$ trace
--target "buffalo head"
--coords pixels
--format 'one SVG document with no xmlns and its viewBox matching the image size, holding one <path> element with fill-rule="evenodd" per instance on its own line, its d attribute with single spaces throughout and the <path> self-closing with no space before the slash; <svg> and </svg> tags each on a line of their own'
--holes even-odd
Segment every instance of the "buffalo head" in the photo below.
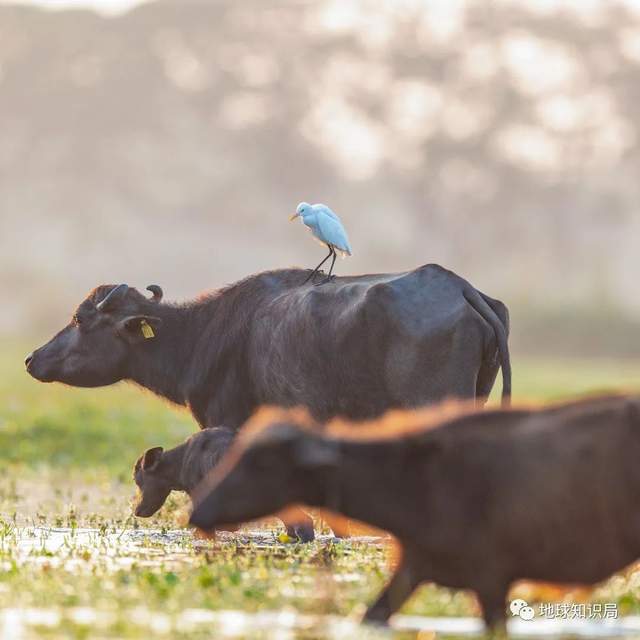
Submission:
<svg viewBox="0 0 640 640">
<path fill-rule="evenodd" d="M 171 481 L 171 473 L 163 469 L 163 456 L 164 452 L 162 447 L 154 447 L 146 451 L 136 462 L 133 473 L 134 480 L 138 488 L 138 499 L 133 511 L 137 517 L 150 517 L 160 509 L 173 489 Z"/>
<path fill-rule="evenodd" d="M 92 387 L 108 385 L 128 377 L 132 358 L 136 356 L 145 345 L 152 343 L 160 330 L 161 319 L 156 315 L 163 292 L 156 284 L 148 287 L 153 296 L 150 300 L 125 284 L 115 285 L 103 285 L 95 288 L 79 306 L 68 324 L 47 343 L 27 356 L 25 363 L 28 372 L 35 378 L 44 382 L 58 382 L 81 387 Z"/>
</svg>

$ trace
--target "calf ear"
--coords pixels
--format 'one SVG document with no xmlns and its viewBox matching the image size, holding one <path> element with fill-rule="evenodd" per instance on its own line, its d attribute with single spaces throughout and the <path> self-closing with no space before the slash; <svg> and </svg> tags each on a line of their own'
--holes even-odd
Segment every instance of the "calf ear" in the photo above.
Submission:
<svg viewBox="0 0 640 640">
<path fill-rule="evenodd" d="M 142 458 L 142 469 L 147 471 L 151 470 L 156 467 L 162 457 L 163 451 L 163 447 L 155 447 L 147 450 L 144 454 Z"/>
<path fill-rule="evenodd" d="M 129 316 L 121 320 L 118 325 L 118 332 L 132 342 L 142 341 L 155 338 L 162 321 L 159 317 L 139 315 Z"/>
</svg>

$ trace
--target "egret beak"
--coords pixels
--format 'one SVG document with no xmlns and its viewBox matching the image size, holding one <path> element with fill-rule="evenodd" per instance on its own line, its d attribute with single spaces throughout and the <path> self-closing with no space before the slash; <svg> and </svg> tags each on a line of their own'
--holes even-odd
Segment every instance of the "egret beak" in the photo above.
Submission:
<svg viewBox="0 0 640 640">
<path fill-rule="evenodd" d="M 301 214 L 296 212 L 296 213 L 289 218 L 290 221 L 294 221 L 295 219 L 301 215 Z"/>
</svg>

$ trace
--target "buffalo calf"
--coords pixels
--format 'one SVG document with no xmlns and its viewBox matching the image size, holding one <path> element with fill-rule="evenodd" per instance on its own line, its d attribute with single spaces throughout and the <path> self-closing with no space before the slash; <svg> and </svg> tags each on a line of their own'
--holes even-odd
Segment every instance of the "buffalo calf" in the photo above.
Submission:
<svg viewBox="0 0 640 640">
<path fill-rule="evenodd" d="M 135 515 L 139 517 L 150 517 L 160 509 L 172 491 L 184 491 L 193 499 L 194 491 L 204 478 L 219 462 L 231 444 L 235 434 L 233 430 L 225 428 L 207 428 L 190 437 L 182 444 L 167 451 L 160 447 L 149 448 L 136 462 L 133 473 L 134 480 L 139 490 L 138 501 L 134 508 Z M 295 523 L 287 523 L 287 531 L 290 536 L 306 542 L 314 539 L 313 519 L 298 510 L 295 514 Z"/>
<path fill-rule="evenodd" d="M 162 507 L 169 494 L 173 491 L 183 491 L 191 496 L 194 489 L 202 479 L 219 461 L 231 444 L 235 432 L 225 428 L 209 428 L 190 437 L 182 444 L 166 452 L 162 447 L 154 447 L 147 450 L 136 462 L 133 473 L 135 482 L 139 490 L 138 501 L 134 509 L 136 517 L 150 517 Z"/>
<path fill-rule="evenodd" d="M 488 627 L 504 624 L 506 599 L 511 583 L 521 579 L 577 585 L 598 583 L 640 557 L 640 520 L 636 513 L 640 500 L 640 398 L 607 397 L 547 408 L 477 411 L 461 407 L 443 415 L 434 410 L 397 413 L 369 426 L 308 426 L 297 414 L 277 413 L 256 418 L 257 426 L 247 426 L 219 469 L 215 471 L 201 490 L 190 522 L 208 530 L 223 522 L 240 522 L 270 514 L 293 502 L 323 507 L 391 532 L 402 545 L 402 558 L 387 588 L 366 614 L 367 621 L 385 622 L 406 600 L 420 583 L 429 580 L 454 589 L 473 589 L 477 595 Z"/>
</svg>

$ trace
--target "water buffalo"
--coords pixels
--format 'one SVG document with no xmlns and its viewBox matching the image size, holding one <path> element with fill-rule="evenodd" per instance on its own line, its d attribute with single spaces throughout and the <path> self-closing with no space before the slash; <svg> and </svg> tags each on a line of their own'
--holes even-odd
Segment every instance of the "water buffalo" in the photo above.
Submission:
<svg viewBox="0 0 640 640">
<path fill-rule="evenodd" d="M 190 497 L 206 476 L 219 462 L 231 444 L 235 432 L 226 428 L 220 427 L 202 429 L 178 446 L 166 451 L 161 447 L 154 447 L 147 450 L 135 463 L 133 474 L 139 493 L 134 512 L 137 517 L 150 517 L 160 509 L 172 491 L 186 492 Z M 298 511 L 286 525 L 289 537 L 305 542 L 313 540 L 314 536 L 313 520 L 303 512 Z"/>
<path fill-rule="evenodd" d="M 161 447 L 154 447 L 147 450 L 137 460 L 134 467 L 133 476 L 139 491 L 138 499 L 134 509 L 135 515 L 139 517 L 150 517 L 160 509 L 172 491 L 182 491 L 191 496 L 192 492 L 206 475 L 219 461 L 231 444 L 234 434 L 232 430 L 221 427 L 203 429 L 178 446 L 166 451 Z"/>
<path fill-rule="evenodd" d="M 451 397 L 486 399 L 501 365 L 503 374 L 503 401 L 509 402 L 511 379 L 508 345 L 508 310 L 502 303 L 481 293 L 463 279 L 438 265 L 427 265 L 407 273 L 337 278 L 324 286 L 301 285 L 309 271 L 293 269 L 261 273 L 185 304 L 163 304 L 161 288 L 152 285 L 153 300 L 126 285 L 103 285 L 95 288 L 76 310 L 71 322 L 47 343 L 26 357 L 27 372 L 43 382 L 58 381 L 74 386 L 96 387 L 128 379 L 174 402 L 188 407 L 202 428 L 224 424 L 238 429 L 260 405 L 306 406 L 319 421 L 339 414 L 352 419 L 372 418 L 393 407 L 415 407 Z"/>
<path fill-rule="evenodd" d="M 380 424 L 322 429 L 286 412 L 256 418 L 258 424 L 244 428 L 227 455 L 197 491 L 190 523 L 208 531 L 223 523 L 238 523 L 272 514 L 293 503 L 327 508 L 395 534 L 402 548 L 402 558 L 388 586 L 366 614 L 368 621 L 385 622 L 424 580 L 459 589 L 473 589 L 478 596 L 488 627 L 504 624 L 506 595 L 512 582 L 522 579 L 577 585 L 593 585 L 640 558 L 640 520 L 636 514 L 640 492 L 640 398 L 611 397 L 542 409 L 476 411 L 467 409 L 446 417 L 434 409 L 412 412 L 397 412 Z"/>
</svg>

